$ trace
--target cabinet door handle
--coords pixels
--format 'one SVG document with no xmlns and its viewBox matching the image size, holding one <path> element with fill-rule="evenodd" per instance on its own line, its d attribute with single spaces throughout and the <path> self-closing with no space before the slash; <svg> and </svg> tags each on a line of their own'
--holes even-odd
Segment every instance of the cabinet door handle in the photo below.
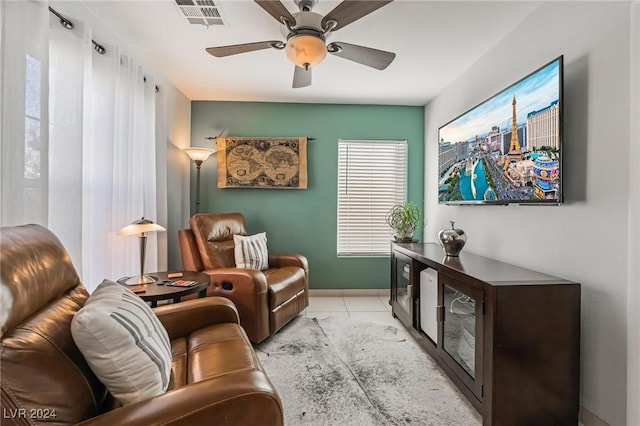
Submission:
<svg viewBox="0 0 640 426">
<path fill-rule="evenodd" d="M 444 320 L 444 306 L 437 306 L 436 309 L 436 316 L 437 322 L 443 322 Z"/>
</svg>

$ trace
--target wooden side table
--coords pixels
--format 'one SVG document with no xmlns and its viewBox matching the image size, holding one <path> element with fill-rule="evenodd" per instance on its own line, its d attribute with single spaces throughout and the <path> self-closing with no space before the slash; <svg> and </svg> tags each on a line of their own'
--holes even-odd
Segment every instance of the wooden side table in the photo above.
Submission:
<svg viewBox="0 0 640 426">
<path fill-rule="evenodd" d="M 209 276 L 201 272 L 181 271 L 184 276 L 177 278 L 172 278 L 171 281 L 179 280 L 196 281 L 196 285 L 189 287 L 180 287 L 161 284 L 165 281 L 169 281 L 167 274 L 170 272 L 165 271 L 163 272 L 154 272 L 147 275 L 157 278 L 156 282 L 149 284 L 145 284 L 141 286 L 145 288 L 145 292 L 136 293 L 139 297 L 146 301 L 151 303 L 152 308 L 157 306 L 158 301 L 163 300 L 173 300 L 173 303 L 179 303 L 184 296 L 191 294 L 198 293 L 198 297 L 202 298 L 206 296 L 206 291 L 209 285 Z M 118 280 L 118 284 L 127 285 L 123 283 L 130 277 L 123 277 Z"/>
</svg>

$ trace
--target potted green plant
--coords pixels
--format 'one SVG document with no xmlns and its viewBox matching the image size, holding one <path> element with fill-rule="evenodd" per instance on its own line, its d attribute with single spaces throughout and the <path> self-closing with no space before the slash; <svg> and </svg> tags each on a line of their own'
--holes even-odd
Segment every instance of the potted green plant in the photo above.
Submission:
<svg viewBox="0 0 640 426">
<path fill-rule="evenodd" d="M 387 214 L 385 220 L 387 224 L 392 228 L 395 241 L 400 242 L 409 242 L 413 241 L 413 236 L 414 232 L 422 223 L 422 216 L 418 208 L 411 202 L 404 202 L 406 203 L 396 205 L 391 208 Z"/>
</svg>

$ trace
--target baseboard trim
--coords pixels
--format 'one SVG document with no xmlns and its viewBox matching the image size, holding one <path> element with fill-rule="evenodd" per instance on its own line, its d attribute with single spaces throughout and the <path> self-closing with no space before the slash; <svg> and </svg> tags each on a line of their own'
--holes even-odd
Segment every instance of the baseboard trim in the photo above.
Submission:
<svg viewBox="0 0 640 426">
<path fill-rule="evenodd" d="M 380 297 L 390 297 L 390 289 L 309 289 L 309 296 L 314 297 L 371 297 L 375 296 Z"/>
<path fill-rule="evenodd" d="M 609 424 L 590 411 L 584 407 L 580 405 L 579 416 L 579 420 L 581 425 L 586 426 L 610 426 Z"/>
</svg>

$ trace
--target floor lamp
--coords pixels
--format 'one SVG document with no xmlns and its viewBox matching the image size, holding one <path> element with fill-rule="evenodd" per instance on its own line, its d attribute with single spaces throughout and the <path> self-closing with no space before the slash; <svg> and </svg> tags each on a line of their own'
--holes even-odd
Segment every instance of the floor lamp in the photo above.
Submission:
<svg viewBox="0 0 640 426">
<path fill-rule="evenodd" d="M 200 197 L 200 170 L 202 162 L 206 160 L 211 155 L 216 152 L 215 150 L 206 148 L 198 148 L 192 147 L 184 149 L 184 150 L 194 162 L 196 165 L 196 192 L 195 213 L 199 213 Z"/>
<path fill-rule="evenodd" d="M 143 217 L 139 220 L 137 220 L 119 230 L 116 234 L 121 235 L 133 235 L 138 234 L 140 242 L 140 275 L 128 278 L 124 283 L 128 285 L 139 285 L 152 283 L 156 281 L 154 277 L 144 275 L 144 267 L 146 252 L 147 232 L 151 232 L 166 231 L 166 229 L 150 220 Z"/>
</svg>

